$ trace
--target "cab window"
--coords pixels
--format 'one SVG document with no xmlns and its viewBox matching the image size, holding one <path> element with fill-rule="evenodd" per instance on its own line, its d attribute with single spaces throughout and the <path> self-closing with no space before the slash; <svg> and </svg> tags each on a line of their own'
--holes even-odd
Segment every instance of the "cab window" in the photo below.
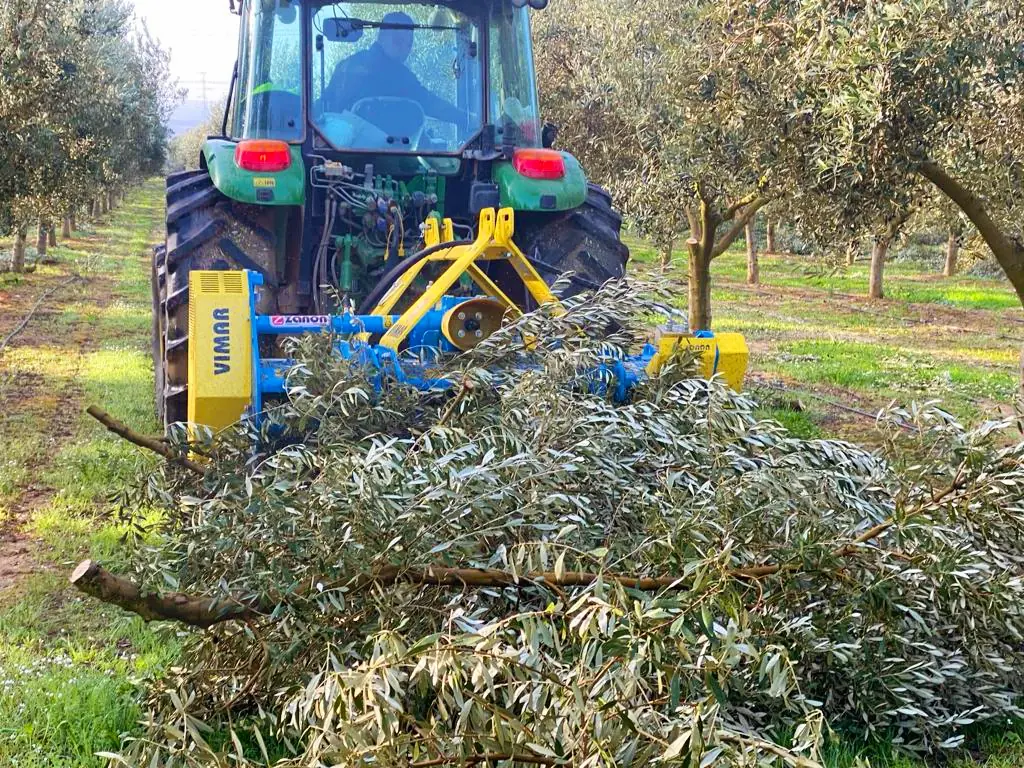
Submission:
<svg viewBox="0 0 1024 768">
<path fill-rule="evenodd" d="M 479 132 L 482 125 L 482 69 L 479 40 L 482 20 L 444 5 L 365 2 L 326 3 L 312 14 L 313 122 L 325 138 L 338 149 L 439 153 L 455 153 Z"/>
<path fill-rule="evenodd" d="M 489 44 L 490 53 L 489 68 L 490 120 L 495 124 L 499 143 L 527 147 L 539 147 L 541 143 L 541 127 L 534 73 L 528 12 L 526 8 L 515 8 L 507 4 L 494 4 L 489 25 Z"/>
<path fill-rule="evenodd" d="M 285 140 L 300 140 L 303 134 L 302 103 L 301 14 L 298 0 L 246 0 L 242 13 L 239 56 L 239 72 L 233 104 L 232 134 L 236 139 L 273 138 Z"/>
</svg>

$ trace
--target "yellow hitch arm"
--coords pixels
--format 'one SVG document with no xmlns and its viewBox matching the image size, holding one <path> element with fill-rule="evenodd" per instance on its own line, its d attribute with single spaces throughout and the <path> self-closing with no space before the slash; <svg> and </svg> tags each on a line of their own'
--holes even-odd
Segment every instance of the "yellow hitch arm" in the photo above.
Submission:
<svg viewBox="0 0 1024 768">
<path fill-rule="evenodd" d="M 484 209 L 480 214 L 477 237 L 471 245 L 455 245 L 432 254 L 411 267 L 400 277 L 374 310 L 373 315 L 387 315 L 394 308 L 426 265 L 433 262 L 446 262 L 450 265 L 401 316 L 381 339 L 381 345 L 397 351 L 412 330 L 428 312 L 440 302 L 450 288 L 466 273 L 489 296 L 501 303 L 513 315 L 521 314 L 520 310 L 488 276 L 478 263 L 482 261 L 508 260 L 530 294 L 538 304 L 554 304 L 559 312 L 564 312 L 557 299 L 526 257 L 514 243 L 514 211 L 509 207 L 497 212 L 493 209 Z M 440 232 L 436 219 L 427 222 L 424 238 L 427 247 L 453 241 L 452 221 L 445 219 Z"/>
</svg>

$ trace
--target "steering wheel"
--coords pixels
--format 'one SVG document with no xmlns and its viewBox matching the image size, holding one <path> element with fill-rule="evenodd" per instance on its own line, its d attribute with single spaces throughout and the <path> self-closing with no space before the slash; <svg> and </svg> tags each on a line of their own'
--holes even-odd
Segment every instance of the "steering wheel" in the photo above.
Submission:
<svg viewBox="0 0 1024 768">
<path fill-rule="evenodd" d="M 369 97 L 358 100 L 350 110 L 359 117 L 371 123 L 387 133 L 389 137 L 401 142 L 402 146 L 411 150 L 418 146 L 426 125 L 426 115 L 422 106 L 415 100 L 402 97 Z"/>
</svg>

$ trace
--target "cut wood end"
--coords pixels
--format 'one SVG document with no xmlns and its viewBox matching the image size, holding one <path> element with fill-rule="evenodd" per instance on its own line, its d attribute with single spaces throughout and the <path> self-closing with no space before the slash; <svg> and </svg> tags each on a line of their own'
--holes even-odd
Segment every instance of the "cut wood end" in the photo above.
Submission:
<svg viewBox="0 0 1024 768">
<path fill-rule="evenodd" d="M 82 580 L 94 575 L 100 568 L 99 564 L 89 559 L 87 559 L 78 564 L 72 573 L 69 579 L 71 584 L 77 584 Z"/>
</svg>

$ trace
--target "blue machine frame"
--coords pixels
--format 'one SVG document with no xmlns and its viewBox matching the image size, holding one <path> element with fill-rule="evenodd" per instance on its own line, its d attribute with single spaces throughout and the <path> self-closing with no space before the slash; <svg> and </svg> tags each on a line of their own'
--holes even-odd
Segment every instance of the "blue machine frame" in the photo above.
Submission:
<svg viewBox="0 0 1024 768">
<path fill-rule="evenodd" d="M 286 395 L 288 373 L 298 362 L 288 358 L 262 358 L 260 340 L 265 337 L 331 334 L 335 355 L 365 367 L 378 393 L 391 383 L 441 393 L 457 383 L 443 373 L 441 363 L 484 339 L 501 324 L 500 305 L 496 317 L 487 297 L 459 297 L 444 295 L 413 324 L 396 314 L 294 316 L 257 314 L 258 291 L 264 280 L 258 272 L 196 272 L 190 276 L 190 358 L 189 421 L 220 429 L 246 414 L 259 419 L 266 398 Z M 748 355 L 740 334 L 688 334 L 684 328 L 661 328 L 655 344 L 646 344 L 638 354 L 626 354 L 609 344 L 606 355 L 579 379 L 588 390 L 624 403 L 636 385 L 654 374 L 683 346 L 700 356 L 707 378 L 721 372 L 734 388 L 740 388 Z M 402 348 L 369 341 L 373 336 L 384 338 L 404 320 Z M 524 353 L 520 366 L 525 371 L 538 366 Z M 472 322 L 490 322 L 485 328 Z"/>
<path fill-rule="evenodd" d="M 445 296 L 437 307 L 426 314 L 410 333 L 408 347 L 399 354 L 387 347 L 371 344 L 358 338 L 364 334 L 381 335 L 397 321 L 399 316 L 361 315 L 347 314 L 328 316 L 269 316 L 256 313 L 256 291 L 252 289 L 250 302 L 253 358 L 253 384 L 252 413 L 262 413 L 265 397 L 286 394 L 286 375 L 297 362 L 286 358 L 261 358 L 259 341 L 261 336 L 292 336 L 314 333 L 329 333 L 339 337 L 333 348 L 342 359 L 355 360 L 376 372 L 372 379 L 378 391 L 389 381 L 413 387 L 422 391 L 445 391 L 454 385 L 450 379 L 431 374 L 431 367 L 445 356 L 458 354 L 460 350 L 450 343 L 442 331 L 442 322 L 450 310 L 471 299 L 467 297 Z M 597 365 L 586 380 L 592 392 L 612 395 L 616 401 L 625 401 L 633 387 L 647 376 L 647 369 L 657 352 L 656 346 L 647 343 L 640 354 L 618 357 L 609 350 L 608 360 Z M 263 284 L 263 277 L 257 273 L 247 272 L 251 289 Z"/>
</svg>

